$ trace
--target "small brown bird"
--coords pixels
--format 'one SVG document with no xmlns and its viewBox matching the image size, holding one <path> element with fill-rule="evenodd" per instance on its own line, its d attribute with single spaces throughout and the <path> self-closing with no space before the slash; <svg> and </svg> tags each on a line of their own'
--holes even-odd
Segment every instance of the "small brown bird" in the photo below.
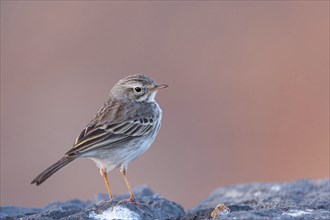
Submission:
<svg viewBox="0 0 330 220">
<path fill-rule="evenodd" d="M 39 185 L 60 169 L 77 158 L 90 158 L 96 163 L 100 170 L 100 173 L 103 177 L 108 191 L 110 200 L 114 199 L 107 176 L 108 173 L 115 168 L 119 168 L 130 194 L 130 202 L 136 201 L 126 174 L 127 168 L 129 163 L 137 158 L 147 150 L 155 139 L 161 125 L 162 112 L 159 106 L 155 100 L 156 93 L 160 89 L 168 87 L 167 85 L 157 83 L 149 77 L 141 74 L 137 74 L 122 79 L 111 89 L 109 97 L 96 115 L 76 139 L 71 149 L 57 162 L 38 175 L 31 183 Z"/>
</svg>

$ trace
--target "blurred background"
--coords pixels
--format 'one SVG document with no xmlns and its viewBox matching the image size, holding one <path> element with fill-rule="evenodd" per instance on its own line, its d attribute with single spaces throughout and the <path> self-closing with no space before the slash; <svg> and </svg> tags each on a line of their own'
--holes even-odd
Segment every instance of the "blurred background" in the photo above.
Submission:
<svg viewBox="0 0 330 220">
<path fill-rule="evenodd" d="M 97 168 L 93 162 L 87 159 L 78 160 L 66 167 L 39 187 L 29 184 L 34 177 L 62 156 L 71 146 L 76 137 L 96 113 L 105 100 L 111 87 L 121 78 L 134 73 L 145 73 L 160 83 L 170 84 L 169 88 L 158 93 L 157 99 L 163 110 L 163 124 L 157 139 L 147 153 L 129 165 L 128 176 L 133 186 L 147 184 L 156 192 L 191 209 L 217 187 L 233 184 L 255 182 L 282 182 L 305 178 L 329 178 L 329 1 L 270 1 L 170 2 L 66 1 L 1 1 L 1 206 L 10 205 L 39 207 L 55 200 L 61 201 L 75 198 L 90 199 L 98 193 L 106 193 L 106 188 Z M 116 194 L 125 194 L 127 190 L 118 169 L 109 175 L 112 188 Z"/>
</svg>

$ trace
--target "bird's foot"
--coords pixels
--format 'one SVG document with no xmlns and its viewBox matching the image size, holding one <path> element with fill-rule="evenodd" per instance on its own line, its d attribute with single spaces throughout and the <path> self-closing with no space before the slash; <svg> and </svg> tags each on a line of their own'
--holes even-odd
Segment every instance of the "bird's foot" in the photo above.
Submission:
<svg viewBox="0 0 330 220">
<path fill-rule="evenodd" d="M 141 203 L 137 202 L 135 198 L 131 198 L 129 199 L 125 199 L 118 202 L 117 205 L 120 205 L 124 203 L 129 203 L 133 204 L 137 206 L 146 206 L 146 204 Z"/>
</svg>

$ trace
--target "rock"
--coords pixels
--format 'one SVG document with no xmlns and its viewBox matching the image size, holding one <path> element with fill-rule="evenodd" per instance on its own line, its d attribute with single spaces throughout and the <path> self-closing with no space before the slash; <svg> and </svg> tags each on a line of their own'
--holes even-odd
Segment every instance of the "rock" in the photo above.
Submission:
<svg viewBox="0 0 330 220">
<path fill-rule="evenodd" d="M 309 180 L 303 180 L 291 183 L 262 183 L 235 185 L 219 188 L 212 192 L 208 198 L 190 211 L 192 213 L 203 210 L 208 213 L 210 208 L 213 208 L 222 203 L 231 209 L 231 213 L 226 216 L 226 219 L 312 219 L 330 219 L 330 179 L 313 181 Z"/>
<path fill-rule="evenodd" d="M 32 215 L 40 212 L 43 210 L 40 208 L 23 208 L 11 206 L 3 206 L 5 207 L 0 207 L 0 219 L 12 219 L 22 217 L 28 215 Z"/>
<path fill-rule="evenodd" d="M 18 208 L 12 207 L 1 207 L 1 212 L 0 219 L 4 219 L 8 220 L 13 219 L 19 219 L 26 220 L 30 219 L 39 220 L 57 219 L 66 220 L 91 219 L 118 219 L 151 220 L 158 219 L 179 218 L 179 219 L 185 215 L 185 211 L 180 205 L 170 201 L 151 191 L 147 186 L 143 186 L 134 190 L 138 204 L 134 204 L 127 202 L 118 202 L 125 198 L 122 196 L 116 196 L 116 201 L 102 201 L 95 204 L 95 201 L 88 201 L 84 202 L 77 200 L 73 200 L 66 202 L 58 202 L 52 203 L 41 209 Z M 107 195 L 98 195 L 96 199 L 104 198 L 106 200 L 108 199 Z M 125 196 L 126 200 L 129 197 Z"/>
<path fill-rule="evenodd" d="M 93 200 L 83 202 L 78 200 L 73 200 L 65 202 L 57 202 L 51 203 L 43 208 L 20 208 L 11 206 L 1 207 L 0 219 L 33 219 L 37 220 L 42 219 L 82 220 L 89 219 L 122 219 L 147 220 L 151 219 L 184 220 L 192 220 L 211 219 L 211 214 L 216 206 L 220 204 L 225 204 L 231 211 L 230 213 L 226 212 L 220 213 L 215 219 L 281 219 L 285 220 L 298 219 L 330 219 L 330 179 L 313 181 L 309 180 L 304 180 L 291 183 L 264 183 L 246 184 L 229 186 L 216 189 L 208 198 L 192 209 L 185 212 L 183 208 L 178 204 L 170 201 L 155 193 L 146 186 L 134 189 L 139 204 L 134 204 L 126 202 L 118 203 L 121 200 L 129 196 L 116 196 L 116 201 L 107 201 L 107 195 L 99 195 Z"/>
</svg>

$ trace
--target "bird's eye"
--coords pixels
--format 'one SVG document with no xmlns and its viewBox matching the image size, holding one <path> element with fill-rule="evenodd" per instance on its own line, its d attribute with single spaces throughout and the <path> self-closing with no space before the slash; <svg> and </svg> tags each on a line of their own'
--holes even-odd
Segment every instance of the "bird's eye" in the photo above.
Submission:
<svg viewBox="0 0 330 220">
<path fill-rule="evenodd" d="M 139 93 L 140 92 L 142 91 L 142 88 L 140 87 L 135 87 L 134 90 Z"/>
</svg>

